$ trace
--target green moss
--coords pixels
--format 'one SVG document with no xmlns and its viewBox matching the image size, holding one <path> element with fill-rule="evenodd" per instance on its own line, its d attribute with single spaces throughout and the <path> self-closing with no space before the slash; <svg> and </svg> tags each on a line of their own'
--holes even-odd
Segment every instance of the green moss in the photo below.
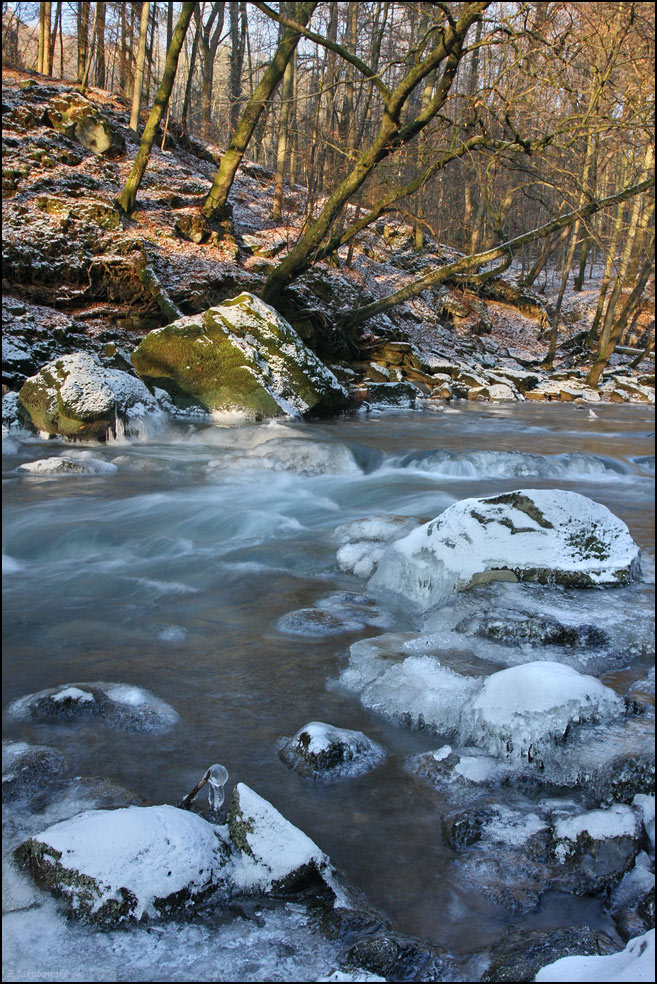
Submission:
<svg viewBox="0 0 657 984">
<path fill-rule="evenodd" d="M 253 823 L 243 817 L 238 791 L 234 789 L 228 816 L 228 822 L 230 837 L 232 842 L 236 849 L 254 858 L 254 855 L 248 842 L 248 835 L 254 832 Z"/>
<path fill-rule="evenodd" d="M 512 492 L 503 494 L 493 498 L 489 498 L 485 501 L 491 504 L 507 505 L 520 511 L 525 513 L 531 519 L 544 529 L 554 529 L 553 524 L 546 519 L 541 511 L 536 505 L 531 498 L 518 492 Z"/>
</svg>

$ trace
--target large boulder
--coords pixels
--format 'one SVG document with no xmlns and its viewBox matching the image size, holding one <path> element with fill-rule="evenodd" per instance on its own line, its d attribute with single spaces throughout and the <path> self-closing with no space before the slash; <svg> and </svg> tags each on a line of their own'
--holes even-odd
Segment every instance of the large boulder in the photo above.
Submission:
<svg viewBox="0 0 657 984">
<path fill-rule="evenodd" d="M 78 142 L 86 149 L 96 154 L 111 158 L 121 157 L 125 151 L 125 142 L 123 136 L 103 113 L 92 103 L 79 93 L 64 90 L 56 95 L 49 103 L 46 114 L 51 124 L 57 131 Z"/>
<path fill-rule="evenodd" d="M 639 550 L 626 525 L 604 506 L 576 493 L 558 490 L 523 489 L 483 499 L 473 498 L 457 502 L 436 518 L 387 547 L 370 582 L 371 587 L 403 595 L 422 609 L 428 609 L 445 601 L 452 592 L 492 580 L 525 581 L 564 585 L 568 587 L 615 586 L 628 583 L 639 571 Z"/>
<path fill-rule="evenodd" d="M 17 862 L 28 869 L 37 884 L 63 899 L 71 914 L 79 918 L 109 925 L 170 913 L 207 894 L 220 882 L 227 852 L 211 825 L 196 814 L 165 805 L 149 807 L 130 807 L 113 810 L 91 810 L 54 825 L 20 845 L 16 852 Z"/>
<path fill-rule="evenodd" d="M 123 371 L 106 367 L 92 354 L 78 352 L 55 359 L 24 383 L 19 394 L 19 401 L 29 414 L 37 430 L 68 437 L 104 439 L 109 431 L 114 430 L 118 420 L 139 418 L 158 409 L 157 402 L 143 382 Z"/>
<path fill-rule="evenodd" d="M 242 413 L 252 418 L 288 416 L 299 417 L 308 413 L 341 409 L 348 404 L 347 394 L 335 377 L 303 342 L 288 322 L 272 308 L 253 295 L 246 292 L 201 314 L 182 318 L 147 335 L 132 354 L 132 364 L 143 378 L 168 391 L 177 400 L 198 402 L 209 411 Z"/>
</svg>

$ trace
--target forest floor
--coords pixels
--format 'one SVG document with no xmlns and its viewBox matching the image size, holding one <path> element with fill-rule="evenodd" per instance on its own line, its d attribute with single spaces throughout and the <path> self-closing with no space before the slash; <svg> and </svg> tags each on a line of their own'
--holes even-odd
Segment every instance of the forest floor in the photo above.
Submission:
<svg viewBox="0 0 657 984">
<path fill-rule="evenodd" d="M 210 188 L 222 149 L 182 135 L 169 134 L 165 149 L 155 146 L 130 220 L 121 214 L 116 202 L 137 150 L 136 136 L 127 127 L 129 106 L 117 96 L 91 87 L 82 98 L 71 85 L 31 73 L 3 69 L 3 385 L 13 389 L 56 354 L 115 343 L 129 352 L 150 329 L 167 323 L 154 294 L 138 276 L 145 261 L 166 294 L 182 314 L 195 314 L 246 289 L 258 294 L 269 271 L 298 239 L 307 216 L 307 191 L 302 187 L 286 188 L 281 221 L 272 220 L 273 174 L 261 166 L 245 160 L 231 191 L 232 219 L 220 234 L 203 243 L 192 242 L 179 231 L 192 222 Z M 361 338 L 365 354 L 389 338 L 411 342 L 419 351 L 476 368 L 539 366 L 547 351 L 546 332 L 556 289 L 552 282 L 535 295 L 544 315 L 493 299 L 481 299 L 462 289 L 440 287 L 426 292 L 365 324 Z M 392 218 L 380 221 L 357 236 L 350 266 L 344 246 L 334 263 L 318 263 L 289 289 L 284 313 L 304 339 L 326 362 L 348 364 L 354 361 L 336 324 L 340 313 L 391 293 L 423 272 L 460 254 L 426 237 L 423 253 L 415 252 L 413 227 Z M 577 340 L 591 323 L 597 302 L 599 278 L 594 278 L 579 293 L 569 288 L 564 301 L 555 368 L 582 377 Z M 118 142 L 109 154 L 94 153 L 75 139 L 75 121 L 102 113 Z M 644 336 L 654 316 L 654 289 L 633 329 L 637 338 Z M 612 366 L 623 366 L 631 357 L 615 354 Z M 644 362 L 638 372 L 654 373 L 654 363 Z"/>
</svg>

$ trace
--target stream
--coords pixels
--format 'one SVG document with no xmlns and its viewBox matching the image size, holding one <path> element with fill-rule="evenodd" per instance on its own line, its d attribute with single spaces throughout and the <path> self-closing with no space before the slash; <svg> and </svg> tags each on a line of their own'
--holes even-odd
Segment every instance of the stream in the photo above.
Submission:
<svg viewBox="0 0 657 984">
<path fill-rule="evenodd" d="M 329 635 L 284 616 L 316 605 L 340 619 L 341 593 L 366 591 L 366 581 L 338 569 L 333 531 L 343 523 L 389 513 L 427 521 L 459 499 L 521 488 L 557 488 L 578 492 L 606 505 L 625 522 L 642 551 L 642 580 L 622 589 L 580 591 L 586 621 L 613 627 L 616 610 L 624 625 L 636 618 L 636 640 L 623 633 L 628 659 L 590 671 L 622 693 L 652 665 L 644 629 L 654 602 L 654 418 L 648 406 L 527 404 L 446 406 L 439 411 L 392 411 L 312 423 L 279 422 L 230 428 L 179 423 L 144 437 L 91 446 L 32 442 L 3 457 L 4 508 L 3 561 L 4 704 L 35 691 L 72 683 L 106 681 L 143 687 L 175 709 L 179 718 L 167 731 L 134 734 L 91 723 L 46 724 L 4 716 L 4 738 L 57 747 L 66 758 L 68 775 L 106 778 L 155 803 L 177 803 L 214 761 L 229 771 L 227 801 L 236 782 L 249 784 L 313 839 L 400 931 L 438 943 L 465 963 L 515 923 L 547 928 L 583 924 L 616 933 L 599 899 L 549 893 L 534 911 L 520 915 L 491 900 L 461 874 L 439 832 L 441 794 L 409 771 L 407 758 L 444 744 L 435 734 L 407 729 L 362 705 L 338 680 L 354 641 L 385 632 L 426 630 L 425 620 L 398 599 L 376 597 L 378 625 L 349 622 Z M 37 903 L 10 904 L 6 922 L 6 980 L 314 980 L 334 969 L 332 944 L 316 936 L 300 906 L 274 907 L 254 921 L 209 926 L 188 924 L 103 934 L 66 923 L 40 892 Z M 312 720 L 363 731 L 387 750 L 387 759 L 365 775 L 332 783 L 305 781 L 278 759 L 277 743 Z M 485 674 L 505 666 L 504 648 L 465 634 L 458 645 L 450 626 L 448 665 L 460 673 Z M 20 463 L 65 452 L 114 462 L 112 474 L 48 476 L 17 473 Z M 464 617 L 479 600 L 489 608 L 515 597 L 494 584 L 475 589 Z M 564 589 L 540 589 L 555 615 Z M 19 875 L 11 874 L 11 896 L 20 900 Z M 431 613 L 431 631 L 441 632 L 440 614 Z"/>
</svg>

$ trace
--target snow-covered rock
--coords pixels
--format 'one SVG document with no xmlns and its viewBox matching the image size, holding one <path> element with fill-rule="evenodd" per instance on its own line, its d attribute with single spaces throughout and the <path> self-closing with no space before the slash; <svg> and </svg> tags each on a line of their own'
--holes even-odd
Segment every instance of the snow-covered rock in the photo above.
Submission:
<svg viewBox="0 0 657 984">
<path fill-rule="evenodd" d="M 245 891 L 293 890 L 319 878 L 330 862 L 328 858 L 307 835 L 290 823 L 267 801 L 243 783 L 238 783 L 234 790 L 229 815 L 228 826 L 231 841 L 237 852 L 232 861 L 230 876 L 234 885 Z"/>
<path fill-rule="evenodd" d="M 558 819 L 553 828 L 553 853 L 560 864 L 574 864 L 577 868 L 577 892 L 591 893 L 602 890 L 610 881 L 617 881 L 631 869 L 639 852 L 640 823 L 635 811 L 629 805 L 615 804 L 606 810 L 594 810 L 587 813 Z"/>
<path fill-rule="evenodd" d="M 489 677 L 463 710 L 461 731 L 471 742 L 495 755 L 539 761 L 550 744 L 563 741 L 575 725 L 620 717 L 625 711 L 624 702 L 615 692 L 593 677 L 579 673 L 567 665 L 550 661 L 535 661 L 496 672 Z"/>
<path fill-rule="evenodd" d="M 604 506 L 576 493 L 557 490 L 519 490 L 487 498 L 466 499 L 454 504 L 438 517 L 391 544 L 384 552 L 369 583 L 371 588 L 400 594 L 422 609 L 428 609 L 446 600 L 452 592 L 491 580 L 529 581 L 577 586 L 610 586 L 627 583 L 639 570 L 639 549 L 633 540 L 626 525 Z"/>
<path fill-rule="evenodd" d="M 95 355 L 79 352 L 60 357 L 47 365 L 24 383 L 19 395 L 20 403 L 28 412 L 37 430 L 69 437 L 87 437 L 104 439 L 108 432 L 116 427 L 117 418 L 128 420 L 142 417 L 157 410 L 157 403 L 142 381 L 120 370 L 105 367 Z"/>
<path fill-rule="evenodd" d="M 117 465 L 98 458 L 67 455 L 62 455 L 58 457 L 51 457 L 21 464 L 17 469 L 18 472 L 40 476 L 49 475 L 59 476 L 64 475 L 93 475 L 112 474 L 118 471 Z"/>
<path fill-rule="evenodd" d="M 333 374 L 303 342 L 288 322 L 277 312 L 254 295 L 245 292 L 201 314 L 182 318 L 163 328 L 152 331 L 144 338 L 132 354 L 132 362 L 140 375 L 176 398 L 199 403 L 209 411 L 242 413 L 249 417 L 301 416 L 311 411 L 342 409 L 347 403 L 347 395 Z"/>
<path fill-rule="evenodd" d="M 543 967 L 533 979 L 537 982 L 605 982 L 612 984 L 619 982 L 631 982 L 637 984 L 655 981 L 655 930 L 653 929 L 643 935 L 632 939 L 621 953 L 599 956 L 571 956 L 565 957 Z"/>
<path fill-rule="evenodd" d="M 114 728 L 135 732 L 158 731 L 167 729 L 178 720 L 178 715 L 172 707 L 142 688 L 126 684 L 110 683 L 82 683 L 49 689 L 19 698 L 11 702 L 8 709 L 10 715 L 18 720 L 29 719 L 36 721 L 57 722 L 97 719 Z"/>
<path fill-rule="evenodd" d="M 279 749 L 279 758 L 301 775 L 308 778 L 329 780 L 360 775 L 372 769 L 387 756 L 383 748 L 362 732 L 338 728 L 322 722 L 310 722 L 302 728 L 291 738 L 284 739 Z"/>
<path fill-rule="evenodd" d="M 15 856 L 40 886 L 63 898 L 71 914 L 79 918 L 110 924 L 160 915 L 179 909 L 212 890 L 218 884 L 225 862 L 224 849 L 212 826 L 196 814 L 165 805 L 150 807 L 130 807 L 114 810 L 91 810 L 52 826 L 20 845 Z"/>
</svg>

